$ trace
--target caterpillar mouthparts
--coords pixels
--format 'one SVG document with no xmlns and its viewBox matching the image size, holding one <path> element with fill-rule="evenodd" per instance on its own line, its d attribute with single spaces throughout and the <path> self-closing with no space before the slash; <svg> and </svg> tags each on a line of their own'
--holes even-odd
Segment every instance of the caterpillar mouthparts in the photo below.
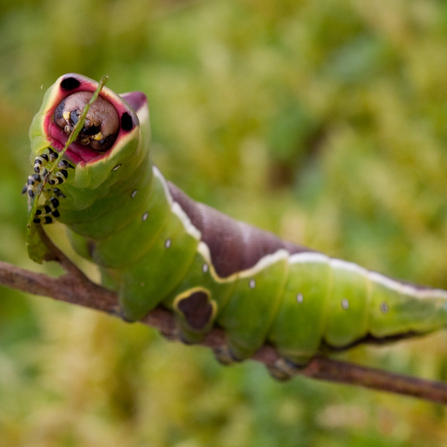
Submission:
<svg viewBox="0 0 447 447">
<path fill-rule="evenodd" d="M 104 152 L 111 148 L 117 137 L 120 127 L 120 122 L 118 114 L 113 105 L 105 99 L 99 96 L 93 104 L 88 112 L 83 129 L 80 132 L 76 141 L 83 145 L 88 146 L 98 152 Z M 80 116 L 84 107 L 92 97 L 93 92 L 81 91 L 68 96 L 59 104 L 54 113 L 53 118 L 56 125 L 60 128 L 68 135 L 70 135 Z"/>
</svg>

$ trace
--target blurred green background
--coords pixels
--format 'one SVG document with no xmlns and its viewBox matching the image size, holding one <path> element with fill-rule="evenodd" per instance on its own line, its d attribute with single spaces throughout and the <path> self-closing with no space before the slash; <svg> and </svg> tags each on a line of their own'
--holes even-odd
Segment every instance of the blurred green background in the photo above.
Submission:
<svg viewBox="0 0 447 447">
<path fill-rule="evenodd" d="M 26 199 L 19 194 L 29 172 L 28 127 L 41 102 L 43 93 L 61 74 L 75 71 L 96 79 L 107 73 L 109 87 L 118 92 L 142 90 L 149 96 L 153 134 L 153 159 L 167 177 L 193 197 L 238 218 L 329 254 L 405 280 L 447 289 L 447 3 L 440 0 L 206 1 L 80 0 L 76 2 L 62 1 L 0 0 L 0 259 L 30 269 L 60 273 L 54 266 L 35 266 L 27 257 L 25 247 Z M 166 342 L 151 328 L 126 324 L 98 313 L 0 288 L 0 446 L 67 446 L 240 447 L 303 446 L 446 446 L 447 422 L 444 407 L 414 399 L 300 378 L 281 384 L 271 380 L 262 365 L 250 361 L 227 369 L 217 364 L 209 350 Z M 443 333 L 385 348 L 359 347 L 338 358 L 425 378 L 447 381 L 447 335 Z M 63 228 L 56 225 L 50 231 L 67 251 Z"/>
</svg>

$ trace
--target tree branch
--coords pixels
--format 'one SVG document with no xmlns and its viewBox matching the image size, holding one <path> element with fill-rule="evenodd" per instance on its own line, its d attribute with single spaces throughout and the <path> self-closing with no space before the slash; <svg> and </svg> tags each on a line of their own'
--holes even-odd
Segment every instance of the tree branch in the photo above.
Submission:
<svg viewBox="0 0 447 447">
<path fill-rule="evenodd" d="M 50 250 L 46 260 L 54 260 L 61 264 L 67 273 L 58 278 L 53 278 L 46 275 L 32 272 L 4 262 L 0 261 L 0 283 L 8 287 L 37 295 L 41 295 L 112 314 L 118 315 L 118 297 L 116 293 L 94 283 L 54 245 L 43 230 L 41 236 Z M 373 389 L 416 397 L 438 403 L 447 404 L 447 384 L 405 376 L 367 367 L 360 366 L 335 360 L 321 356 L 317 356 L 304 368 L 293 373 L 316 379 L 361 386 Z M 166 337 L 170 339 L 177 339 L 177 331 L 173 315 L 165 309 L 157 308 L 152 311 L 140 322 L 156 328 Z M 264 344 L 251 359 L 264 363 L 269 368 L 274 368 L 277 362 L 281 360 L 274 348 Z M 199 344 L 217 350 L 222 349 L 225 345 L 225 332 L 220 328 L 213 328 Z"/>
</svg>

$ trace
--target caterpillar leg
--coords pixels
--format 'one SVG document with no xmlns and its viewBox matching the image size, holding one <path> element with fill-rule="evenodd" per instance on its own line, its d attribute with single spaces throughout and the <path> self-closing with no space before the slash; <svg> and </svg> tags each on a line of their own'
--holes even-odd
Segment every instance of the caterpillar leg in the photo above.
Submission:
<svg viewBox="0 0 447 447">
<path fill-rule="evenodd" d="M 61 160 L 58 164 L 57 168 L 50 176 L 48 182 L 52 186 L 61 184 L 65 182 L 68 177 L 68 173 L 67 169 L 70 168 L 74 168 L 73 166 L 69 164 L 66 160 Z"/>
<path fill-rule="evenodd" d="M 43 180 L 41 176 L 42 175 L 35 173 L 37 174 L 30 175 L 28 178 L 27 182 L 23 188 L 22 190 L 22 194 L 26 194 L 27 193 L 32 200 L 35 196 L 37 189 L 39 185 Z"/>
<path fill-rule="evenodd" d="M 52 189 L 47 189 L 47 191 L 52 191 L 55 196 L 59 198 L 66 198 L 66 197 L 58 188 L 54 188 Z"/>
<path fill-rule="evenodd" d="M 40 155 L 35 158 L 34 163 L 33 169 L 36 174 L 40 174 L 45 177 L 46 171 L 46 166 L 50 163 L 54 162 L 57 158 L 58 154 L 53 149 L 49 148 L 47 150 Z"/>
<path fill-rule="evenodd" d="M 216 359 L 220 364 L 225 365 L 230 365 L 243 360 L 238 358 L 237 358 L 228 345 L 227 345 L 222 346 L 222 347 L 214 349 L 214 355 Z"/>
<path fill-rule="evenodd" d="M 52 197 L 46 201 L 44 205 L 40 206 L 37 208 L 33 222 L 37 224 L 49 224 L 53 222 L 53 218 L 58 218 L 60 215 L 57 209 L 60 203 L 56 197 Z"/>
<path fill-rule="evenodd" d="M 307 363 L 301 364 L 300 365 L 293 363 L 289 360 L 285 358 L 279 358 L 273 366 L 269 366 L 268 369 L 271 376 L 277 380 L 281 381 L 285 381 L 290 379 L 295 375 L 307 365 Z"/>
<path fill-rule="evenodd" d="M 273 378 L 280 381 L 286 381 L 290 379 L 294 376 L 301 370 L 306 367 L 311 359 L 308 359 L 301 364 L 296 364 L 286 358 L 281 358 L 277 360 L 273 366 L 267 366 L 268 371 Z M 214 350 L 214 354 L 217 361 L 226 366 L 242 361 L 236 357 L 229 346 L 226 345 Z"/>
<path fill-rule="evenodd" d="M 35 158 L 33 168 L 35 173 L 29 176 L 27 182 L 22 190 L 22 194 L 27 193 L 31 199 L 35 198 L 37 189 L 40 183 L 45 182 L 48 178 L 48 183 L 53 186 L 64 182 L 68 176 L 67 168 L 72 168 L 74 167 L 64 160 L 60 161 L 55 171 L 49 174 L 48 165 L 54 162 L 57 158 L 58 154 L 52 148 L 47 148 L 43 153 Z"/>
</svg>

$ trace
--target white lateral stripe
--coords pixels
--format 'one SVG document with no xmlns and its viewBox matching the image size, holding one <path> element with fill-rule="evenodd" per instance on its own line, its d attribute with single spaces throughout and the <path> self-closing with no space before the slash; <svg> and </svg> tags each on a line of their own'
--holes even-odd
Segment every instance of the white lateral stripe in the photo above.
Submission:
<svg viewBox="0 0 447 447">
<path fill-rule="evenodd" d="M 202 240 L 198 246 L 198 251 L 209 265 L 211 274 L 217 282 L 231 282 L 236 280 L 239 278 L 244 278 L 254 276 L 261 271 L 271 265 L 282 260 L 287 260 L 289 257 L 289 253 L 284 249 L 280 249 L 274 253 L 265 256 L 258 261 L 252 268 L 237 272 L 225 278 L 220 277 L 216 272 L 212 262 L 209 248 Z"/>
<path fill-rule="evenodd" d="M 198 252 L 202 255 L 206 262 L 210 265 L 212 265 L 210 251 L 209 252 L 209 247 L 202 241 L 200 241 L 198 245 Z"/>
<path fill-rule="evenodd" d="M 195 238 L 195 239 L 200 240 L 201 236 L 201 232 L 192 224 L 189 218 L 178 203 L 174 201 L 171 195 L 166 181 L 164 177 L 157 167 L 153 165 L 153 172 L 155 176 L 159 179 L 162 184 L 165 194 L 172 211 L 181 221 L 184 227 L 186 232 Z"/>
<path fill-rule="evenodd" d="M 173 202 L 174 202 L 172 197 L 169 191 L 166 181 L 164 177 L 158 168 L 154 165 L 153 166 L 153 172 L 156 177 L 160 180 L 162 184 L 164 189 L 165 195 L 170 205 L 172 206 Z"/>
<path fill-rule="evenodd" d="M 284 249 L 280 249 L 272 254 L 270 254 L 265 256 L 260 259 L 252 268 L 239 272 L 239 277 L 244 278 L 244 277 L 253 276 L 269 266 L 279 261 L 287 259 L 289 255 L 288 251 Z"/>
<path fill-rule="evenodd" d="M 387 277 L 379 273 L 375 272 L 368 272 L 368 276 L 371 281 L 384 286 L 390 289 L 397 291 L 398 293 L 402 293 L 403 289 L 403 284 L 397 281 Z"/>
<path fill-rule="evenodd" d="M 290 264 L 301 263 L 329 263 L 331 267 L 348 270 L 354 272 L 365 275 L 374 283 L 380 284 L 401 294 L 411 296 L 422 299 L 425 298 L 438 298 L 447 299 L 447 291 L 441 289 L 421 288 L 416 287 L 409 284 L 405 284 L 397 280 L 392 279 L 379 273 L 370 271 L 354 263 L 333 258 L 331 258 L 323 254 L 310 252 L 296 253 L 290 257 Z"/>
<path fill-rule="evenodd" d="M 328 256 L 321 253 L 309 252 L 300 252 L 302 253 L 297 253 L 290 256 L 290 261 L 289 259 L 290 264 L 301 263 L 327 263 L 331 260 Z"/>
<path fill-rule="evenodd" d="M 340 269 L 347 270 L 364 275 L 368 275 L 368 270 L 354 263 L 333 258 L 333 259 L 330 260 L 331 267 Z"/>
<path fill-rule="evenodd" d="M 389 278 L 379 273 L 375 272 L 368 271 L 368 275 L 371 281 L 376 283 L 381 284 L 390 289 L 394 290 L 400 294 L 412 296 L 416 298 L 438 298 L 447 299 L 447 291 L 440 289 L 423 288 L 423 289 L 399 282 L 399 281 Z"/>
<path fill-rule="evenodd" d="M 201 233 L 191 222 L 189 218 L 177 202 L 174 202 L 171 207 L 172 212 L 177 215 L 183 224 L 185 231 L 196 239 L 199 240 L 201 239 Z"/>
</svg>

